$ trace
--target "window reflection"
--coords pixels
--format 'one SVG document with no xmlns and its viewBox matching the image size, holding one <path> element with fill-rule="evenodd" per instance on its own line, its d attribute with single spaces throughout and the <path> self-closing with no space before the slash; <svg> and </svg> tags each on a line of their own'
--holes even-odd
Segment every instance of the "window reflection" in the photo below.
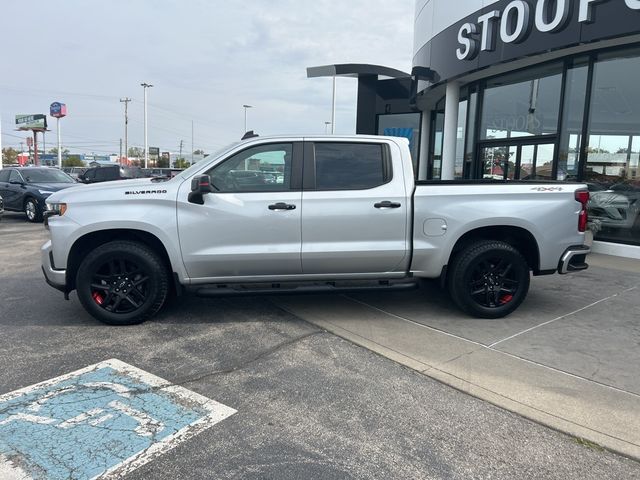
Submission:
<svg viewBox="0 0 640 480">
<path fill-rule="evenodd" d="M 561 68 L 554 66 L 547 69 L 555 72 L 540 72 L 536 78 L 521 79 L 516 76 L 512 77 L 502 78 L 489 82 L 485 91 L 481 127 L 481 140 L 557 134 L 562 79 Z"/>
<path fill-rule="evenodd" d="M 598 222 L 601 228 L 595 239 L 635 244 L 640 244 L 640 94 L 637 87 L 637 80 L 640 76 L 640 64 L 637 57 L 619 58 L 609 55 L 600 57 L 594 66 L 594 71 L 589 129 L 588 146 L 586 154 L 585 179 L 588 183 L 592 192 L 590 204 L 590 218 Z"/>
</svg>

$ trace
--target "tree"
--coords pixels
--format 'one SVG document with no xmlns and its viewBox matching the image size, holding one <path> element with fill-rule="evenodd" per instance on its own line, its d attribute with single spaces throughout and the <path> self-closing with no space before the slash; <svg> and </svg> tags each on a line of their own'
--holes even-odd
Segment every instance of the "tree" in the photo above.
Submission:
<svg viewBox="0 0 640 480">
<path fill-rule="evenodd" d="M 49 152 L 50 154 L 57 155 L 58 151 L 58 147 L 54 147 L 49 150 Z M 63 157 L 69 154 L 69 150 L 64 148 L 63 147 L 62 154 Z"/>
<path fill-rule="evenodd" d="M 182 169 L 186 168 L 190 166 L 190 163 L 188 162 L 183 158 L 180 158 L 175 161 L 174 166 L 176 168 L 182 168 Z"/>
<path fill-rule="evenodd" d="M 62 166 L 65 167 L 86 167 L 85 163 L 81 160 L 79 155 L 70 155 L 68 156 L 62 160 Z"/>
<path fill-rule="evenodd" d="M 168 168 L 169 166 L 169 161 L 167 158 L 159 157 L 157 161 L 157 167 L 160 168 Z"/>
<path fill-rule="evenodd" d="M 129 147 L 128 152 L 128 156 L 131 157 L 138 157 L 136 158 L 144 157 L 144 149 L 139 147 Z"/>
<path fill-rule="evenodd" d="M 197 149 L 193 151 L 193 154 L 196 155 L 204 155 L 204 150 L 200 149 Z"/>
<path fill-rule="evenodd" d="M 15 164 L 17 163 L 17 159 L 19 152 L 11 147 L 7 147 L 9 148 L 3 148 L 2 151 L 2 163 L 5 164 Z"/>
</svg>

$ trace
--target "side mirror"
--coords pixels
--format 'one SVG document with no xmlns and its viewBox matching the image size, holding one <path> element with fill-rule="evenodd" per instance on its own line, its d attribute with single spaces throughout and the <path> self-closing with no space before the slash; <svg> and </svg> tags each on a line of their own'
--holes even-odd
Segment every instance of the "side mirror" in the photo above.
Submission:
<svg viewBox="0 0 640 480">
<path fill-rule="evenodd" d="M 211 184 L 211 180 L 209 175 L 200 175 L 192 179 L 191 186 L 191 192 L 189 193 L 188 200 L 191 203 L 202 205 L 204 204 L 204 195 L 213 192 L 213 188 Z"/>
</svg>

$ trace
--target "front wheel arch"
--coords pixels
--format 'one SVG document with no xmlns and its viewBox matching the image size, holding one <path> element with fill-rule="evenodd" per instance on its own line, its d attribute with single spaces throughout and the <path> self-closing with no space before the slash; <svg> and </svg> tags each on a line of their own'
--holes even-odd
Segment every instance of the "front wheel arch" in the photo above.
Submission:
<svg viewBox="0 0 640 480">
<path fill-rule="evenodd" d="M 88 233 L 77 239 L 73 244 L 69 252 L 67 260 L 66 276 L 67 292 L 70 292 L 76 289 L 76 275 L 81 261 L 92 250 L 103 244 L 117 240 L 135 242 L 146 246 L 152 250 L 158 255 L 169 272 L 174 272 L 167 249 L 161 240 L 153 234 L 146 231 L 131 229 L 112 229 L 110 230 L 101 230 Z M 175 289 L 175 285 L 172 282 L 172 294 Z"/>
</svg>

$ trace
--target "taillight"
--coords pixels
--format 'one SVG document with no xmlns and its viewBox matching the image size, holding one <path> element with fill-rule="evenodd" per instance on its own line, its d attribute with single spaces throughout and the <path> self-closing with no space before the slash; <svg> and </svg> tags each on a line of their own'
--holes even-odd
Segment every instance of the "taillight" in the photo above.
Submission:
<svg viewBox="0 0 640 480">
<path fill-rule="evenodd" d="M 577 190 L 575 193 L 575 200 L 581 204 L 581 210 L 579 214 L 578 227 L 578 232 L 585 232 L 587 228 L 588 216 L 587 210 L 587 206 L 589 199 L 590 195 L 588 190 Z"/>
</svg>

